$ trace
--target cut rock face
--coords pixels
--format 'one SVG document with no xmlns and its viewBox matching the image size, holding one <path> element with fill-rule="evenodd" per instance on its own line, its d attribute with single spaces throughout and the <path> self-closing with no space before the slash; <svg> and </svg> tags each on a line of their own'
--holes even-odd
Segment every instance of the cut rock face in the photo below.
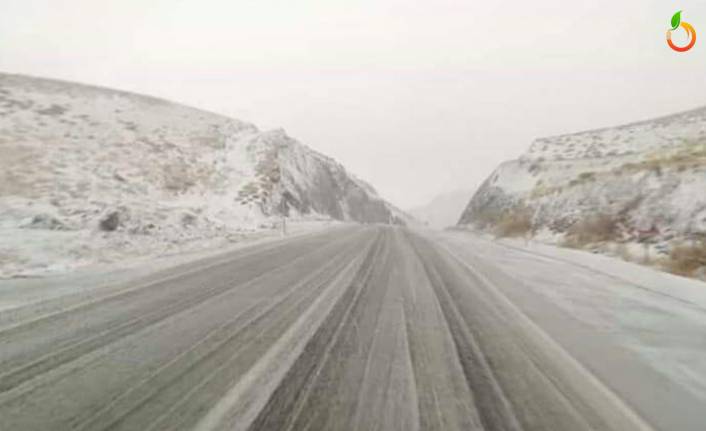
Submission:
<svg viewBox="0 0 706 431">
<path fill-rule="evenodd" d="M 567 243 L 580 247 L 612 242 L 629 244 L 643 242 L 645 235 L 649 235 L 652 255 L 660 248 L 666 253 L 683 242 L 693 241 L 705 235 L 706 187 L 706 107 L 672 116 L 623 126 L 535 140 L 527 152 L 518 159 L 502 163 L 478 190 L 468 204 L 459 222 L 460 226 L 471 226 L 492 232 L 520 209 L 529 209 L 532 232 L 550 242 Z"/>
</svg>

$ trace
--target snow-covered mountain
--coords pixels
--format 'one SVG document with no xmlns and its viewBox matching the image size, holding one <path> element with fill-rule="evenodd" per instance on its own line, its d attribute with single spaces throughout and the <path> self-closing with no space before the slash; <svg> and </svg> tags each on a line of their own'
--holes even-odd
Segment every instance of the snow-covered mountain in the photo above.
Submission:
<svg viewBox="0 0 706 431">
<path fill-rule="evenodd" d="M 413 208 L 407 211 L 407 212 L 421 222 L 433 228 L 441 229 L 456 225 L 473 192 L 466 190 L 458 190 L 452 192 L 441 194 L 433 198 L 430 202 L 425 205 Z"/>
<path fill-rule="evenodd" d="M 694 242 L 706 237 L 706 107 L 658 119 L 609 128 L 536 140 L 520 159 L 502 163 L 474 195 L 464 212 L 459 224 L 494 230 L 503 222 L 516 231 L 531 227 L 531 232 L 543 238 L 561 241 L 590 243 L 608 240 L 628 244 L 640 241 L 658 244 L 665 250 L 680 242 Z"/>
<path fill-rule="evenodd" d="M 128 242 L 147 237 L 159 243 L 218 236 L 270 226 L 275 216 L 285 211 L 291 218 L 323 218 L 361 222 L 402 223 L 407 216 L 380 198 L 372 187 L 349 173 L 338 163 L 289 137 L 283 130 L 263 131 L 248 123 L 151 97 L 79 84 L 0 73 L 0 260 L 22 266 L 21 261 L 32 257 L 17 258 L 17 249 L 38 231 L 97 233 L 110 240 L 105 245 L 107 250 L 116 249 L 115 238 Z M 94 247 L 101 240 L 81 241 L 81 247 Z M 84 256 L 80 250 L 71 249 L 66 252 Z"/>
</svg>

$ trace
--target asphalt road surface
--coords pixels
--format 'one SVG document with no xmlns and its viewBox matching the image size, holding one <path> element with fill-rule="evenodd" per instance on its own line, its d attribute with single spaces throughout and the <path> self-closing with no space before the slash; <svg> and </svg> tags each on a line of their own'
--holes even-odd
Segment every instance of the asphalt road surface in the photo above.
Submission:
<svg viewBox="0 0 706 431">
<path fill-rule="evenodd" d="M 482 263 L 463 260 L 434 238 L 402 228 L 366 226 L 341 228 L 254 246 L 173 269 L 137 282 L 49 300 L 0 313 L 0 430 L 360 430 L 596 430 L 701 429 L 688 402 L 681 411 L 650 411 L 638 398 L 628 399 L 585 366 L 537 325 L 477 269 Z M 610 358 L 610 350 L 596 349 L 595 355 Z"/>
</svg>

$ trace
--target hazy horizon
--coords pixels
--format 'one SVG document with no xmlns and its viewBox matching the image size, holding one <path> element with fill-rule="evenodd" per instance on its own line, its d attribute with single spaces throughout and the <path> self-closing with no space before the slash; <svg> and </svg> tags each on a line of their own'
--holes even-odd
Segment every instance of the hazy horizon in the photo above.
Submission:
<svg viewBox="0 0 706 431">
<path fill-rule="evenodd" d="M 296 4 L 276 1 L 179 1 L 124 2 L 31 0 L 2 6 L 0 17 L 0 70 L 104 86 L 157 96 L 242 119 L 264 129 L 281 127 L 298 140 L 342 163 L 346 168 L 375 187 L 381 195 L 403 209 L 423 205 L 441 193 L 476 187 L 500 162 L 519 156 L 535 138 L 633 122 L 706 105 L 706 85 L 702 85 L 706 48 L 700 40 L 692 51 L 680 55 L 669 50 L 663 40 L 672 14 L 679 9 L 698 32 L 706 28 L 706 5 L 691 0 L 679 3 L 633 0 L 616 5 L 606 1 L 574 6 L 558 1 L 483 3 L 445 0 L 412 4 L 399 1 L 304 1 Z"/>
</svg>

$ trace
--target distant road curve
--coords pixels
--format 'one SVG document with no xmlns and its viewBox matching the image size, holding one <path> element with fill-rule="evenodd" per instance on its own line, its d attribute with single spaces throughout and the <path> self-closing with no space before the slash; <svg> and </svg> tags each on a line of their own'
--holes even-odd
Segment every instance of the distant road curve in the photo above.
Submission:
<svg viewBox="0 0 706 431">
<path fill-rule="evenodd" d="M 148 281 L 101 289 L 89 296 L 68 296 L 58 308 L 39 304 L 0 313 L 0 430 L 423 430 L 704 430 L 696 416 L 705 417 L 706 406 L 697 398 L 674 391 L 679 403 L 663 403 L 664 411 L 649 411 L 649 403 L 607 381 L 541 327 L 547 324 L 562 329 L 561 316 L 537 324 L 487 276 L 483 261 L 462 257 L 436 236 L 397 227 L 351 226 L 253 246 L 170 271 Z M 598 346 L 594 360 L 630 361 L 609 347 Z M 648 391 L 661 382 L 659 375 L 647 373 L 642 383 Z M 544 303 L 537 299 L 535 313 Z"/>
</svg>

